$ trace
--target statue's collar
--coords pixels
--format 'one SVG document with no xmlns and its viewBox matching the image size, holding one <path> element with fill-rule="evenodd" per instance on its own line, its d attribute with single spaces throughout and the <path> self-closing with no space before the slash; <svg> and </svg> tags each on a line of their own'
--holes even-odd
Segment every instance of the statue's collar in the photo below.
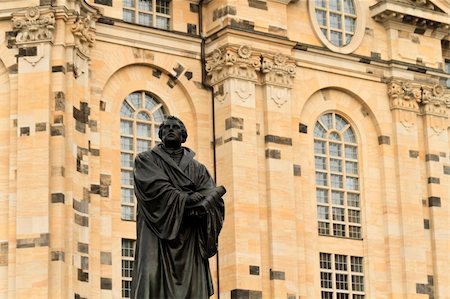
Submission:
<svg viewBox="0 0 450 299">
<path fill-rule="evenodd" d="M 173 167 L 178 168 L 183 171 L 184 171 L 190 162 L 194 157 L 195 156 L 195 152 L 190 149 L 186 147 L 181 147 L 181 149 L 179 149 L 183 151 L 183 156 L 181 160 L 179 165 L 178 166 L 172 158 L 171 158 L 170 154 L 165 151 L 168 149 L 163 149 L 163 146 L 161 143 L 152 149 L 158 155 L 167 163 Z"/>
</svg>

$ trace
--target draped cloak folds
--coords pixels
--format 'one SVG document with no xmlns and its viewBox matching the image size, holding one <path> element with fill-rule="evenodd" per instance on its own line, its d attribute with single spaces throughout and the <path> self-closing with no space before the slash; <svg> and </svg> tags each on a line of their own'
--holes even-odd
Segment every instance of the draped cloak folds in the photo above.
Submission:
<svg viewBox="0 0 450 299">
<path fill-rule="evenodd" d="M 218 238 L 224 219 L 224 204 L 220 195 L 214 192 L 208 192 L 216 186 L 205 166 L 193 159 L 195 153 L 187 148 L 183 148 L 183 157 L 178 165 L 159 145 L 149 151 L 141 153 L 136 156 L 134 170 L 135 192 L 138 203 L 137 222 L 137 236 L 135 258 L 131 291 L 132 298 L 138 299 L 168 299 L 172 298 L 177 299 L 189 298 L 196 299 L 209 298 L 214 292 L 208 259 L 216 254 Z M 206 213 L 201 216 L 190 214 L 186 204 L 187 197 L 194 192 L 209 194 L 209 202 L 206 206 Z"/>
</svg>

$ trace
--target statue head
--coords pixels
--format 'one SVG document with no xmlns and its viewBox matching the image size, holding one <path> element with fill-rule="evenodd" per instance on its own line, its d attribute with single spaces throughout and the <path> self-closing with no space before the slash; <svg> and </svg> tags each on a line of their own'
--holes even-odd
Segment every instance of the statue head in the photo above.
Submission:
<svg viewBox="0 0 450 299">
<path fill-rule="evenodd" d="M 174 116 L 168 116 L 160 125 L 158 135 L 161 140 L 166 147 L 171 148 L 180 148 L 182 143 L 186 141 L 188 135 L 186 128 L 184 124 L 181 120 Z"/>
</svg>

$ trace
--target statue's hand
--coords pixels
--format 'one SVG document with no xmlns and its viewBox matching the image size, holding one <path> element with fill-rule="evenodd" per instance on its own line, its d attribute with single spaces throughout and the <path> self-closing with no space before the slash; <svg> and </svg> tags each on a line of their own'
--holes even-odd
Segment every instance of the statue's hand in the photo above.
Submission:
<svg viewBox="0 0 450 299">
<path fill-rule="evenodd" d="M 197 192 L 196 192 L 192 194 L 187 198 L 187 204 L 194 204 L 202 200 L 205 196 Z"/>
</svg>

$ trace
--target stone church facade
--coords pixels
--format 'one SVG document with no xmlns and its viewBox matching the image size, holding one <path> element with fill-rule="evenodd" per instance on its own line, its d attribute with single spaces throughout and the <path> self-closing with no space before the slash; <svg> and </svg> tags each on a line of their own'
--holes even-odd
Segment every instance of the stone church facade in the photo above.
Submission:
<svg viewBox="0 0 450 299">
<path fill-rule="evenodd" d="M 363 298 L 449 298 L 450 100 L 450 3 L 443 0 L 43 0 L 0 0 L 0 298 L 129 298 L 135 231 L 135 206 L 132 171 L 134 155 L 159 143 L 157 129 L 165 115 L 172 114 L 184 119 L 189 135 L 186 145 L 197 153 L 197 159 L 206 165 L 218 183 L 226 186 L 226 220 L 221 236 L 218 256 L 211 259 L 216 298 L 358 299 Z"/>
</svg>

